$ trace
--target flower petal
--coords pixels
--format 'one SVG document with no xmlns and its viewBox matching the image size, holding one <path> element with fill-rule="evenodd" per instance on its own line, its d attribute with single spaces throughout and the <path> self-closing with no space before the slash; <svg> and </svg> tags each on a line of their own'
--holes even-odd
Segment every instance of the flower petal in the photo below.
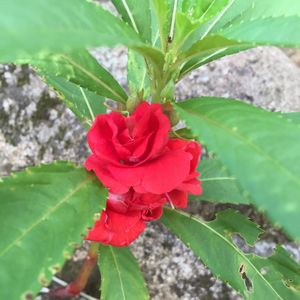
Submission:
<svg viewBox="0 0 300 300">
<path fill-rule="evenodd" d="M 188 203 L 188 199 L 187 192 L 182 191 L 178 190 L 174 190 L 168 193 L 171 200 L 174 206 L 178 207 L 179 208 L 186 208 Z"/>
<path fill-rule="evenodd" d="M 108 209 L 102 211 L 100 219 L 95 223 L 93 229 L 90 230 L 86 239 L 104 244 L 108 244 L 114 246 L 128 246 L 132 242 L 144 231 L 145 227 L 145 222 L 141 218 L 141 212 L 136 212 L 128 214 L 120 214 Z"/>
</svg>

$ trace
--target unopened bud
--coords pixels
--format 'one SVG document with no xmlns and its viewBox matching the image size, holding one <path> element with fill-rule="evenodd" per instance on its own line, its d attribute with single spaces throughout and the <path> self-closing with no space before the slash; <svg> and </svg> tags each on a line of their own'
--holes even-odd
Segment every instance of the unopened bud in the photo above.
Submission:
<svg viewBox="0 0 300 300">
<path fill-rule="evenodd" d="M 174 126 L 178 123 L 180 119 L 179 118 L 170 101 L 167 102 L 163 104 L 162 105 L 163 112 L 167 115 L 170 121 L 172 126 Z"/>
</svg>

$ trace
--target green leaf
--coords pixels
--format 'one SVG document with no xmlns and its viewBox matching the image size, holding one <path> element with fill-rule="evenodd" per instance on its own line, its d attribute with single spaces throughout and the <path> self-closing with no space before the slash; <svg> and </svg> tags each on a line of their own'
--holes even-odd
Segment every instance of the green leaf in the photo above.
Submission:
<svg viewBox="0 0 300 300">
<path fill-rule="evenodd" d="M 78 118 L 82 122 L 86 129 L 90 128 L 95 118 L 98 114 L 102 114 L 106 113 L 106 108 L 103 104 L 106 99 L 94 93 L 84 89 L 77 85 L 68 81 L 61 77 L 57 77 L 53 75 L 49 75 L 43 78 L 46 82 L 48 84 L 57 92 L 60 97 L 64 102 L 73 112 Z"/>
<path fill-rule="evenodd" d="M 164 214 L 161 221 L 185 243 L 210 269 L 217 277 L 228 283 L 237 291 L 247 299 L 251 299 L 255 300 L 260 299 L 300 299 L 300 294 L 299 290 L 294 290 L 296 285 L 289 289 L 290 285 L 286 285 L 286 282 L 299 283 L 300 276 L 298 271 L 300 266 L 295 262 L 291 263 L 291 259 L 286 251 L 281 248 L 272 256 L 268 258 L 263 258 L 250 254 L 245 254 L 232 242 L 232 234 L 238 234 L 244 238 L 248 244 L 253 244 L 262 232 L 256 225 L 240 214 L 231 210 L 224 211 L 218 214 L 215 220 L 207 222 L 184 213 L 175 210 L 165 209 Z M 279 252 L 284 259 L 280 258 L 280 264 L 277 256 Z"/>
<path fill-rule="evenodd" d="M 121 15 L 124 21 L 128 23 L 137 33 L 139 33 L 145 42 L 151 43 L 151 36 L 152 36 L 150 24 L 151 24 L 150 0 L 139 0 L 139 3 L 135 0 L 112 0 L 113 4 Z"/>
<path fill-rule="evenodd" d="M 300 5 L 299 1 L 295 0 L 280 1 L 264 0 L 239 0 L 237 1 L 233 1 L 224 14 L 217 21 L 212 29 L 212 32 L 217 32 L 225 28 L 238 25 L 244 20 L 244 22 L 248 22 L 255 19 L 257 20 L 260 19 L 275 18 L 283 16 L 295 16 L 299 15 L 300 9 Z"/>
<path fill-rule="evenodd" d="M 180 78 L 184 77 L 187 74 L 191 71 L 196 69 L 204 65 L 228 55 L 230 55 L 253 48 L 253 46 L 243 45 L 236 45 L 238 46 L 222 47 L 221 48 L 214 50 L 210 50 L 206 52 L 202 53 L 195 57 L 191 59 L 182 66 L 180 73 Z"/>
<path fill-rule="evenodd" d="M 163 67 L 165 63 L 165 58 L 162 52 L 159 50 L 155 48 L 143 46 L 141 47 L 132 47 L 132 49 L 143 56 L 145 60 L 150 66 L 152 75 L 152 77 L 156 79 L 161 78 L 163 70 Z M 150 61 L 152 63 L 150 64 L 149 63 Z"/>
<path fill-rule="evenodd" d="M 72 253 L 72 244 L 82 242 L 81 234 L 86 234 L 87 227 L 92 225 L 93 215 L 99 212 L 105 206 L 106 192 L 99 184 L 95 176 L 88 173 L 82 168 L 76 167 L 69 163 L 63 162 L 57 162 L 53 164 L 30 168 L 23 172 L 16 173 L 9 177 L 5 177 L 0 184 L 0 224 L 2 232 L 0 243 L 0 299 L 19 299 L 31 294 L 35 295 L 39 291 L 41 284 L 47 284 L 64 260 L 64 255 Z"/>
<path fill-rule="evenodd" d="M 220 35 L 229 39 L 237 41 L 241 43 L 250 43 L 253 45 L 273 45 L 283 47 L 300 47 L 300 36 L 298 33 L 300 30 L 300 15 L 298 16 L 290 16 L 272 17 L 261 19 L 256 19 L 238 24 L 220 31 Z"/>
<path fill-rule="evenodd" d="M 171 44 L 171 48 L 175 49 L 179 49 L 192 32 L 199 27 L 199 22 L 192 22 L 189 17 L 181 12 L 177 12 L 176 15 L 176 19 L 174 33 L 174 37 Z"/>
<path fill-rule="evenodd" d="M 185 36 L 182 34 L 183 39 L 182 44 L 184 44 L 182 48 L 186 50 L 188 48 L 200 39 L 201 41 L 204 37 L 203 30 L 201 25 L 206 23 L 213 24 L 220 14 L 221 16 L 224 9 L 225 11 L 227 6 L 230 1 L 228 0 L 183 0 L 180 13 L 183 13 L 189 21 L 185 21 L 187 29 L 185 30 L 186 34 Z M 184 25 L 181 20 L 180 16 L 176 17 L 176 31 L 183 31 Z M 205 28 L 209 25 L 205 25 L 204 28 Z M 191 25 L 187 26 L 189 22 Z M 177 34 L 175 31 L 175 38 Z"/>
<path fill-rule="evenodd" d="M 245 43 L 245 44 L 230 40 L 220 36 L 208 36 L 203 39 L 197 42 L 190 48 L 179 56 L 177 64 L 186 62 L 181 69 L 181 73 L 180 77 L 182 77 L 191 71 L 201 66 L 224 56 L 233 54 L 241 51 L 246 50 L 252 47 L 250 44 Z"/>
<path fill-rule="evenodd" d="M 284 117 L 289 119 L 295 122 L 295 123 L 300 124 L 300 112 L 292 112 L 290 113 L 286 113 L 282 114 Z"/>
<path fill-rule="evenodd" d="M 230 175 L 228 171 L 224 165 L 220 161 L 216 159 L 204 159 L 206 160 L 201 160 L 199 165 L 198 170 L 200 174 L 201 185 L 203 189 L 203 194 L 200 196 L 191 196 L 190 200 L 191 199 L 204 200 L 212 202 L 228 203 L 243 204 L 249 204 L 249 196 L 242 193 L 239 186 L 236 178 Z"/>
<path fill-rule="evenodd" d="M 135 94 L 142 91 L 143 89 L 144 93 L 143 93 L 145 100 L 150 94 L 150 83 L 145 61 L 143 57 L 139 54 L 129 49 L 128 52 L 128 69 L 127 76 L 128 80 L 129 90 L 131 94 Z"/>
<path fill-rule="evenodd" d="M 128 247 L 116 247 L 100 245 L 99 252 L 99 258 L 98 262 L 101 274 L 101 300 L 133 300 L 137 299 L 141 300 L 150 298 L 142 275 L 139 267 L 135 258 Z"/>
<path fill-rule="evenodd" d="M 172 8 L 171 8 L 169 0 L 151 0 L 155 14 L 156 18 L 157 27 L 159 31 L 161 45 L 162 51 L 166 51 L 170 29 L 171 24 L 171 20 Z"/>
<path fill-rule="evenodd" d="M 101 96 L 104 96 L 117 101 L 126 103 L 127 96 L 124 90 L 108 71 L 104 69 L 88 51 L 84 50 L 77 51 L 73 51 L 62 54 L 45 53 L 45 52 L 30 58 L 24 58 L 14 61 L 19 64 L 27 63 L 33 65 L 38 68 L 39 72 L 43 75 L 52 74 L 56 76 L 63 77 L 68 80 Z"/>
<path fill-rule="evenodd" d="M 224 3 L 224 8 L 221 2 L 217 13 L 191 35 L 185 45 L 184 51 L 189 52 L 195 52 L 199 48 L 199 56 L 191 59 L 181 72 L 185 74 L 189 71 L 203 64 L 223 56 L 246 50 L 252 47 L 262 45 L 273 45 L 289 47 L 300 47 L 300 36 L 297 34 L 300 29 L 300 6 L 298 0 L 286 0 L 288 2 L 268 0 L 231 0 Z M 207 52 L 206 57 L 201 52 L 204 47 Z M 211 49 L 209 49 L 211 41 L 214 41 Z"/>
<path fill-rule="evenodd" d="M 62 1 L 58 0 L 45 1 L 35 0 L 11 0 L 11 1 L 0 1 L 0 62 L 3 63 L 15 62 L 16 59 L 31 56 L 45 50 L 49 50 L 53 52 L 67 52 L 71 50 L 90 47 L 107 46 L 112 47 L 120 44 L 131 46 L 142 45 L 141 39 L 128 25 L 99 6 L 94 3 L 81 0 L 66 0 Z"/>
<path fill-rule="evenodd" d="M 181 0 L 181 3 L 180 7 L 182 12 L 183 12 L 192 19 L 197 20 L 198 20 L 207 12 L 213 1 L 214 0 Z"/>
<path fill-rule="evenodd" d="M 215 16 L 228 4 L 229 0 L 183 0 L 182 3 L 182 11 L 188 15 L 192 20 L 198 21 L 205 22 Z"/>
<path fill-rule="evenodd" d="M 300 127 L 281 116 L 238 101 L 228 99 L 203 97 L 174 105 L 180 117 L 184 119 L 190 128 L 203 144 L 207 145 L 210 151 L 215 152 L 220 160 L 228 169 L 231 174 L 236 177 L 244 190 L 249 193 L 258 207 L 265 210 L 272 220 L 285 228 L 290 235 L 295 238 L 300 238 L 300 204 L 298 200 L 300 196 L 300 168 L 298 162 L 300 158 Z"/>
</svg>

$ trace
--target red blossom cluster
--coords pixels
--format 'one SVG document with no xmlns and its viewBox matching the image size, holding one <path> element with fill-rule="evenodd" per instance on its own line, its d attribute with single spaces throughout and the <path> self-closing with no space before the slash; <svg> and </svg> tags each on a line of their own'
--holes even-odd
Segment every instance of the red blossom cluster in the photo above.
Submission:
<svg viewBox="0 0 300 300">
<path fill-rule="evenodd" d="M 169 119 L 163 112 L 160 104 L 149 104 L 143 101 L 131 116 L 126 117 L 116 112 L 97 116 L 88 134 L 88 142 L 92 152 L 84 164 L 89 171 L 93 170 L 102 183 L 109 191 L 109 195 L 105 210 L 102 211 L 100 219 L 96 222 L 93 229 L 89 231 L 86 239 L 116 246 L 127 246 L 139 236 L 145 228 L 145 223 L 160 218 L 162 214 L 162 208 L 167 201 L 173 206 L 183 208 L 187 206 L 188 193 L 197 195 L 202 191 L 196 170 L 201 153 L 201 148 L 197 142 L 178 139 L 170 139 L 169 135 L 171 127 Z"/>
</svg>

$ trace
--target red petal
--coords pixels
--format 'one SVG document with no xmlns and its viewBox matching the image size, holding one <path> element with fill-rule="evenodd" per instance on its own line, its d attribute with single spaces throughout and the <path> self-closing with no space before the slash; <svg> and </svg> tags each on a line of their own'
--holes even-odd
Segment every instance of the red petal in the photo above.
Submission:
<svg viewBox="0 0 300 300">
<path fill-rule="evenodd" d="M 140 191 L 139 185 L 144 190 L 150 193 L 157 194 L 162 194 L 170 191 L 174 189 L 183 182 L 189 173 L 191 155 L 182 150 L 176 150 L 174 151 L 170 151 L 165 153 L 156 159 L 149 162 L 149 163 L 141 165 L 137 167 L 125 168 L 127 167 L 122 168 L 112 165 L 106 166 L 109 172 L 119 184 L 128 188 L 133 187 L 136 191 Z M 125 192 L 126 188 L 124 188 Z"/>
<path fill-rule="evenodd" d="M 147 210 L 143 211 L 142 218 L 143 220 L 148 222 L 151 221 L 159 219 L 162 215 L 163 212 L 162 207 L 158 207 L 156 208 L 151 210 Z"/>
<path fill-rule="evenodd" d="M 128 192 L 129 188 L 129 187 L 121 183 L 111 175 L 108 169 L 106 168 L 104 163 L 99 160 L 97 156 L 93 154 L 88 157 L 88 158 L 85 163 L 85 168 L 89 171 L 93 170 L 97 176 L 104 186 L 108 188 L 113 192 L 118 194 L 122 194 Z"/>
<path fill-rule="evenodd" d="M 175 206 L 181 208 L 186 208 L 188 203 L 188 201 L 187 192 L 176 190 L 174 190 L 168 193 L 171 200 L 174 205 Z"/>
<path fill-rule="evenodd" d="M 180 184 L 184 181 L 184 179 L 188 176 L 190 167 L 190 155 L 185 152 L 181 150 L 176 150 L 174 151 L 167 152 L 163 155 L 145 165 L 141 186 L 146 190 L 151 193 L 158 194 L 162 194 L 170 191 L 176 188 Z"/>
<path fill-rule="evenodd" d="M 142 233 L 145 228 L 145 224 L 141 217 L 141 213 L 139 212 L 132 213 L 126 214 L 120 214 L 108 209 L 102 211 L 100 219 L 95 224 L 92 230 L 90 230 L 86 239 L 104 244 L 115 246 L 128 246 L 132 242 Z"/>
<path fill-rule="evenodd" d="M 139 193 L 134 192 L 131 198 L 128 199 L 127 202 L 129 210 L 142 210 L 153 209 L 162 206 L 166 203 L 166 197 L 163 195 L 159 195 L 148 193 L 141 194 Z"/>
<path fill-rule="evenodd" d="M 184 191 L 194 195 L 200 195 L 202 192 L 202 187 L 200 186 L 201 182 L 196 178 L 192 178 L 192 179 L 185 181 L 176 188 L 179 190 Z"/>
</svg>

